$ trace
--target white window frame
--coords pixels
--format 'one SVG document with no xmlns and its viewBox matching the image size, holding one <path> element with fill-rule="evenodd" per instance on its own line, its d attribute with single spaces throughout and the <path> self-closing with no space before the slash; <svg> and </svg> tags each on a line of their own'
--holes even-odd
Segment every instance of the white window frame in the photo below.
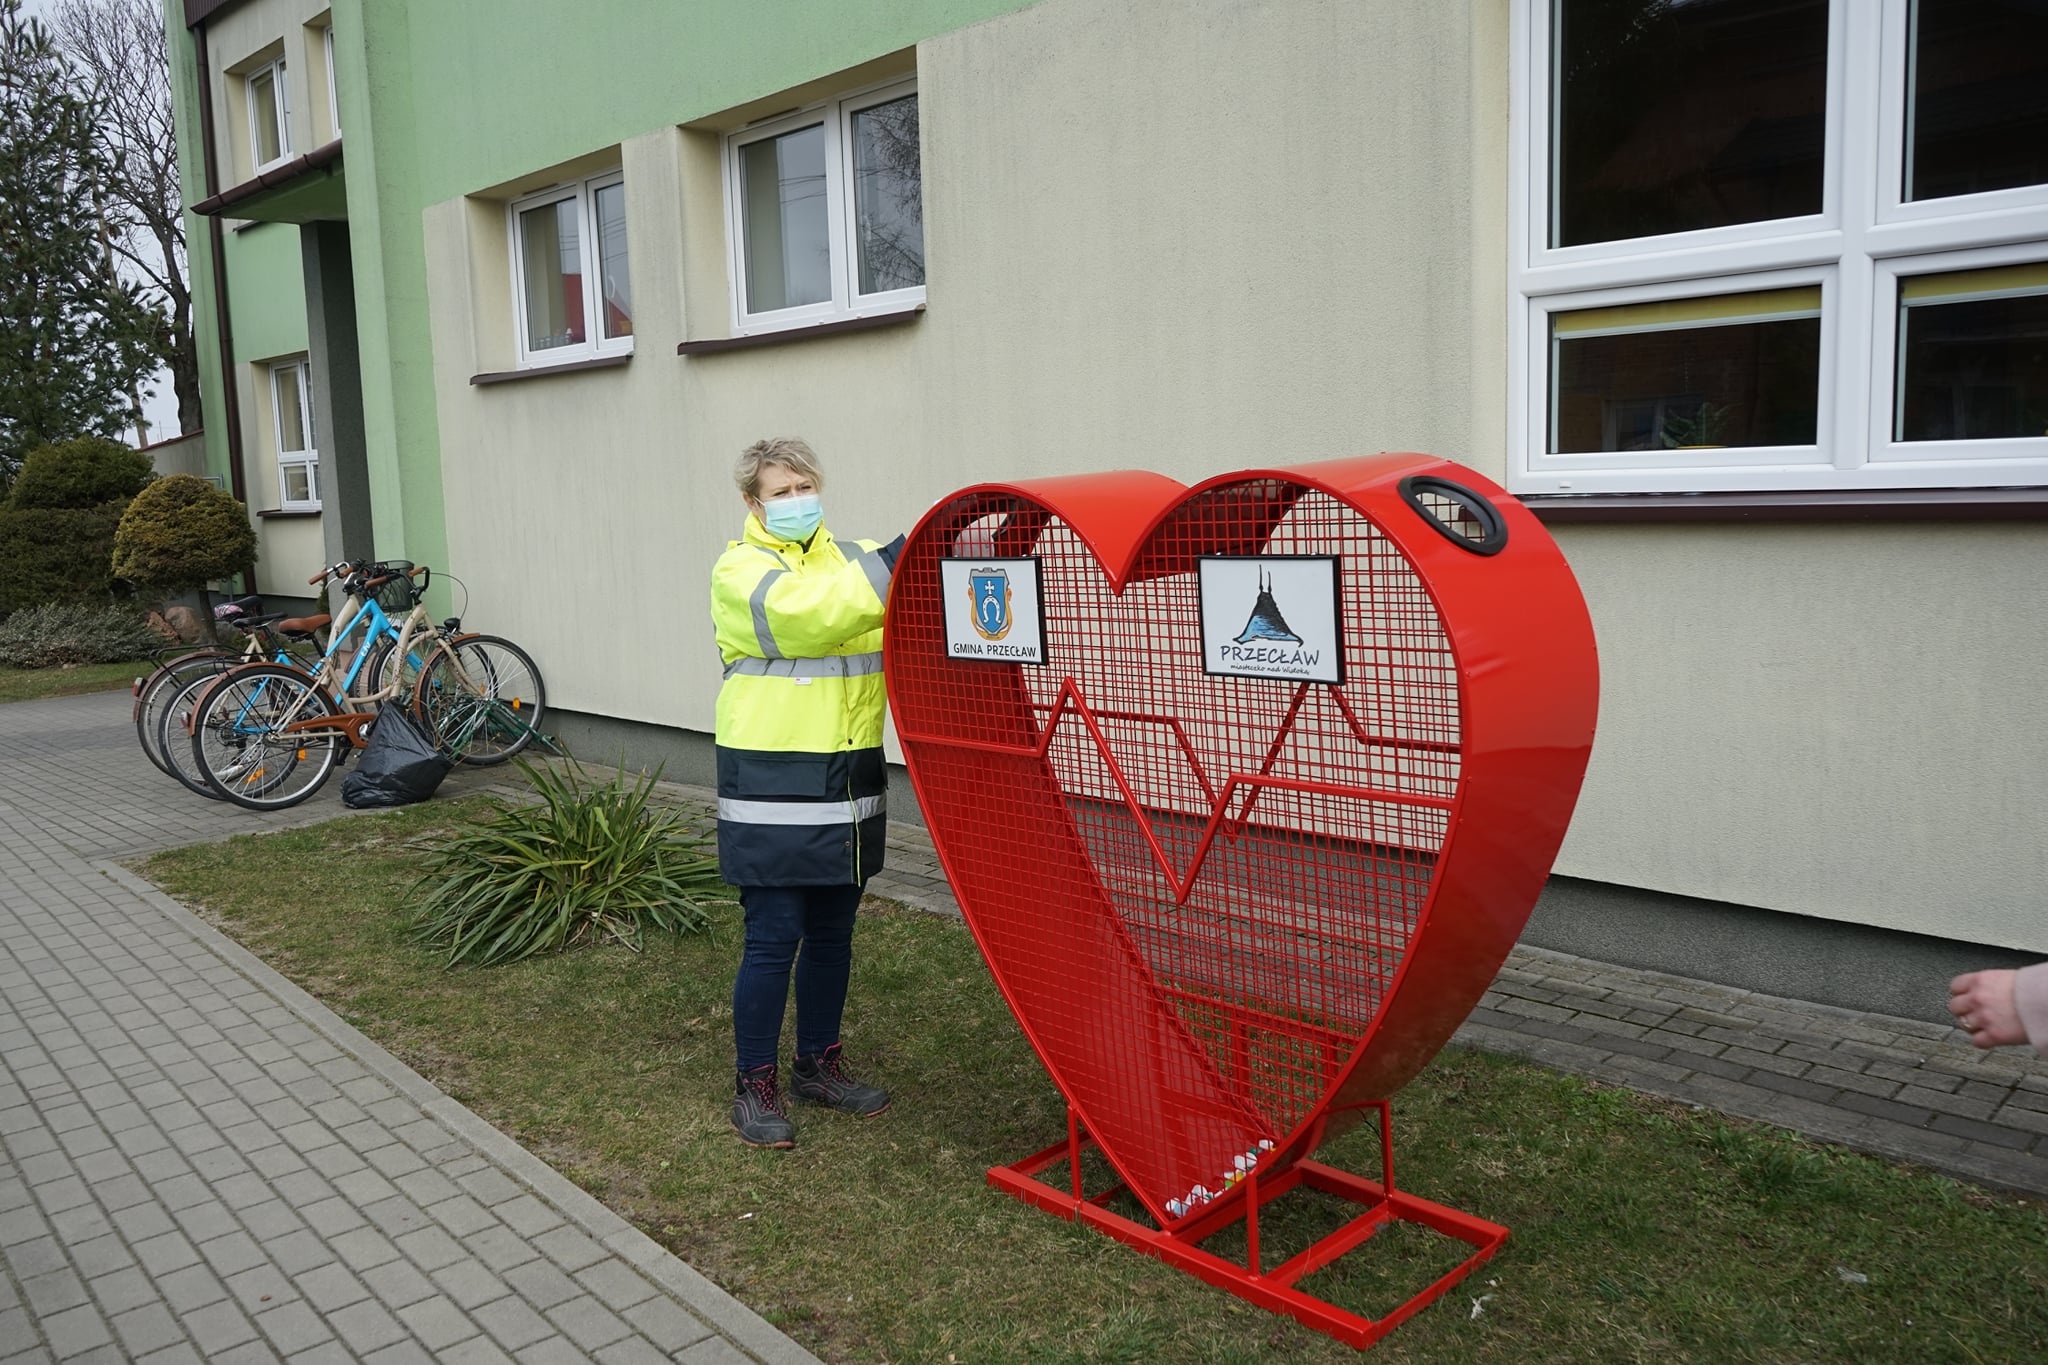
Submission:
<svg viewBox="0 0 2048 1365">
<path fill-rule="evenodd" d="M 293 157 L 289 112 L 287 61 L 283 56 L 252 69 L 243 78 L 247 101 L 250 158 L 254 173 L 259 174 L 288 162 Z M 260 161 L 260 130 L 257 115 L 256 81 L 267 73 L 272 77 L 272 96 L 279 133 L 279 155 L 271 161 Z"/>
<path fill-rule="evenodd" d="M 336 75 L 336 46 L 332 19 L 323 29 L 323 41 L 325 56 L 329 122 L 333 136 L 338 139 L 343 134 L 340 119 Z"/>
<path fill-rule="evenodd" d="M 2048 185 L 1913 202 L 1903 198 L 1909 0 L 1830 0 L 1822 207 L 1815 215 L 1566 248 L 1551 247 L 1554 0 L 1526 0 L 1511 7 L 1510 257 L 1508 486 L 1520 494 L 1878 489 L 2048 484 L 2048 437 L 2000 441 L 1892 442 L 1892 380 L 1898 369 L 1897 277 L 2048 258 Z M 1551 313 L 1605 305 L 1815 284 L 1823 287 L 1817 447 L 1759 447 L 1687 452 L 1551 453 Z"/>
<path fill-rule="evenodd" d="M 919 92 L 914 77 L 863 88 L 749 126 L 725 137 L 723 168 L 732 324 L 735 335 L 754 335 L 827 322 L 908 312 L 926 302 L 926 285 L 859 295 L 853 177 L 852 117 L 863 110 Z M 742 147 L 820 123 L 824 128 L 831 290 L 831 298 L 818 303 L 758 312 L 747 312 L 745 242 L 739 157 Z M 922 151 L 920 147 L 920 187 L 923 179 Z"/>
<path fill-rule="evenodd" d="M 1873 312 L 1879 326 L 1893 333 L 1891 346 L 1873 347 L 1870 393 L 1871 461 L 1884 463 L 1942 461 L 1961 472 L 1980 474 L 1985 481 L 2048 442 L 2048 438 L 1903 442 L 1896 440 L 1898 413 L 1897 374 L 1903 360 L 1897 348 L 1900 315 L 1900 282 L 1902 278 L 2048 261 L 2048 243 L 2038 242 L 2011 247 L 1888 258 L 1877 263 Z M 2046 288 L 2004 291 L 1971 291 L 1946 302 L 2048 294 Z M 1883 363 L 1892 367 L 1888 373 L 1874 368 Z"/>
<path fill-rule="evenodd" d="M 507 227 L 518 368 L 535 369 L 611 356 L 630 355 L 634 348 L 634 335 L 612 338 L 604 336 L 602 263 L 598 250 L 598 231 L 595 207 L 597 190 L 624 183 L 622 169 L 613 169 L 593 176 L 556 184 L 513 201 L 507 205 Z M 536 351 L 529 349 L 528 305 L 523 267 L 524 241 L 519 228 L 519 216 L 523 211 L 572 200 L 577 204 L 579 243 L 586 283 L 583 292 L 585 343 Z M 629 281 L 633 257 L 629 236 L 627 258 Z"/>
<path fill-rule="evenodd" d="M 297 359 L 275 362 L 267 367 L 270 389 L 273 440 L 278 466 L 279 507 L 289 511 L 318 511 L 321 507 L 318 474 L 319 454 L 316 442 L 310 380 L 309 357 L 302 356 Z M 301 420 L 302 451 L 284 451 L 280 383 L 288 370 L 294 372 Z M 291 499 L 286 471 L 297 466 L 305 469 L 308 498 Z"/>
<path fill-rule="evenodd" d="M 1559 475 L 1570 487 L 1554 491 L 1584 491 L 1578 482 L 1580 472 L 1681 471 L 1698 464 L 1699 452 L 1686 450 L 1549 453 L 1556 416 L 1549 401 L 1548 384 L 1557 345 L 1551 334 L 1551 314 L 1604 307 L 1818 286 L 1822 295 L 1819 374 L 1823 400 L 1818 411 L 1814 446 L 1730 447 L 1715 451 L 1715 459 L 1731 467 L 1727 472 L 1736 481 L 1775 470 L 1824 469 L 1829 463 L 1828 450 L 1840 447 L 1833 438 L 1831 406 L 1826 401 L 1837 341 L 1829 303 L 1834 287 L 1834 272 L 1822 266 L 1710 280 L 1669 282 L 1530 299 L 1532 333 L 1545 341 L 1536 363 L 1543 380 L 1543 400 L 1536 406 L 1542 427 L 1529 455 L 1532 472 L 1544 476 Z M 1698 326 L 1772 320 L 1773 314 L 1761 313 L 1751 317 L 1730 318 Z M 1669 330 L 1684 328 L 1687 324 L 1673 323 Z"/>
</svg>

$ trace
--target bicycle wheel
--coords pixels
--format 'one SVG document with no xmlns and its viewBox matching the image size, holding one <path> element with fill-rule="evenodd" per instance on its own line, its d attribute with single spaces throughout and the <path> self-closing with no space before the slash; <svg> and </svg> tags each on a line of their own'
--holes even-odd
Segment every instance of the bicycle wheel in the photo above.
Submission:
<svg viewBox="0 0 2048 1365">
<path fill-rule="evenodd" d="M 218 679 L 199 702 L 191 741 L 196 761 L 216 791 L 235 803 L 260 811 L 287 808 L 310 798 L 326 781 L 348 739 L 338 731 L 297 729 L 297 723 L 335 715 L 333 703 L 309 676 L 286 666 L 263 664 L 236 669 Z"/>
<path fill-rule="evenodd" d="M 182 655 L 158 666 L 137 684 L 132 716 L 141 748 L 155 767 L 168 774 L 177 775 L 162 746 L 162 717 L 165 709 L 187 681 L 196 676 L 209 676 L 233 666 L 244 656 L 226 650 L 202 650 Z"/>
<path fill-rule="evenodd" d="M 157 722 L 157 746 L 165 758 L 165 770 L 187 788 L 211 800 L 223 799 L 206 779 L 204 769 L 199 766 L 192 742 L 192 726 L 199 706 L 208 691 L 229 669 L 224 668 L 217 672 L 199 672 L 188 676 L 179 684 L 170 700 L 162 706 Z"/>
<path fill-rule="evenodd" d="M 538 669 L 522 649 L 501 637 L 475 634 L 442 641 L 423 669 L 414 694 L 413 714 L 455 760 L 481 767 L 507 761 L 531 743 L 545 712 L 545 691 Z"/>
<path fill-rule="evenodd" d="M 419 680 L 427 664 L 437 652 L 440 637 L 435 632 L 421 631 L 411 638 L 403 654 L 397 649 L 398 637 L 394 634 L 381 641 L 377 653 L 365 670 L 373 676 L 376 691 L 391 691 L 390 701 L 409 708 L 413 705 Z"/>
</svg>

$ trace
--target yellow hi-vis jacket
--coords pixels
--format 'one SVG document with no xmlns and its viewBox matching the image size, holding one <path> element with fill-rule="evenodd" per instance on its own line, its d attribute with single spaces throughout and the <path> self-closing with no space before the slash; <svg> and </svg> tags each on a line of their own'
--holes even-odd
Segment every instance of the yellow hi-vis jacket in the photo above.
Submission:
<svg viewBox="0 0 2048 1365">
<path fill-rule="evenodd" d="M 713 568 L 711 612 L 726 675 L 716 705 L 719 855 L 723 879 L 740 887 L 862 884 L 882 867 L 885 836 L 886 769 L 881 745 L 885 706 L 881 629 L 896 548 L 856 540 L 849 555 L 823 526 L 805 544 L 782 541 L 750 514 L 741 539 L 730 543 Z"/>
</svg>

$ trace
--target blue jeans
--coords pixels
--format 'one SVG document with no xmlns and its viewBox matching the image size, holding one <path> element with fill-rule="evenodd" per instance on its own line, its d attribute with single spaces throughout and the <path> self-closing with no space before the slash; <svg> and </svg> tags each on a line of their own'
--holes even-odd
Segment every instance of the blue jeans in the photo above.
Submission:
<svg viewBox="0 0 2048 1365">
<path fill-rule="evenodd" d="M 851 940 L 863 885 L 830 886 L 740 887 L 739 896 L 745 917 L 745 946 L 734 989 L 733 1012 L 738 1068 L 743 1071 L 776 1063 L 793 966 L 796 1001 L 796 1054 L 816 1056 L 838 1041 L 851 964 Z"/>
</svg>

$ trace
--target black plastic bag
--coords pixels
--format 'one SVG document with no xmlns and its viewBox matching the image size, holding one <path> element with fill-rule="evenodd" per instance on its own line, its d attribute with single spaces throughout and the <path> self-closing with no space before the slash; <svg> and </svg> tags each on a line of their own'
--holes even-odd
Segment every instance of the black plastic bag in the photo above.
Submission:
<svg viewBox="0 0 2048 1365">
<path fill-rule="evenodd" d="M 381 706 L 367 745 L 355 771 L 344 777 L 341 784 L 342 804 L 353 809 L 407 805 L 430 799 L 453 765 L 403 707 L 387 703 Z"/>
</svg>

